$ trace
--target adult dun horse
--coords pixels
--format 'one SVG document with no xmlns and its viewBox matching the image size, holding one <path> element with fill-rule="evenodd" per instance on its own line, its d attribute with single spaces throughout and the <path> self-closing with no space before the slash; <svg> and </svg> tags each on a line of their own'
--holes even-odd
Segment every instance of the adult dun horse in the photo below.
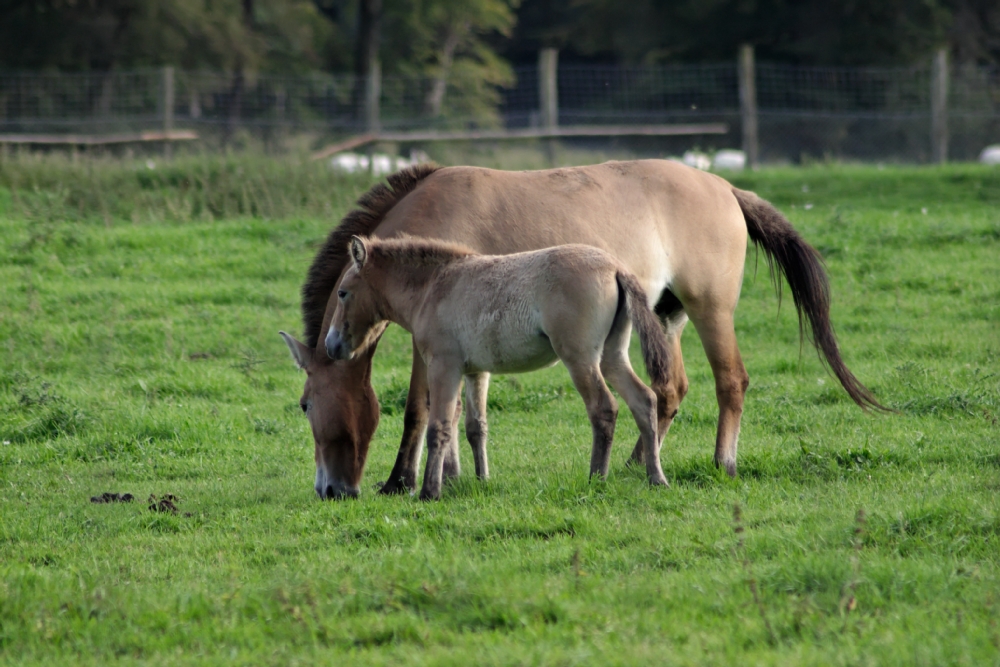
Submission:
<svg viewBox="0 0 1000 667">
<path fill-rule="evenodd" d="M 657 396 L 658 438 L 663 439 L 688 388 L 680 347 L 681 332 L 689 318 L 697 330 L 714 374 L 719 415 L 714 462 L 735 476 L 737 443 L 748 377 L 736 341 L 734 314 L 741 288 L 748 238 L 764 251 L 770 266 L 788 281 L 803 332 L 808 321 L 810 338 L 846 391 L 859 406 L 884 409 L 843 363 L 829 317 L 829 283 L 820 257 L 774 206 L 750 192 L 739 190 L 720 177 L 664 160 L 644 160 L 530 172 L 506 172 L 479 168 L 419 166 L 395 174 L 360 198 L 358 209 L 347 214 L 316 255 L 303 288 L 304 344 L 284 334 L 295 361 L 308 373 L 300 404 L 310 420 L 315 442 L 316 490 L 322 499 L 357 495 L 372 435 L 378 423 L 379 406 L 369 380 L 375 343 L 351 360 L 331 360 L 322 346 L 337 302 L 336 288 L 348 263 L 348 241 L 354 234 L 385 238 L 404 234 L 459 243 L 483 254 L 503 255 L 572 243 L 594 246 L 609 253 L 637 278 L 666 329 L 672 361 L 667 381 L 652 386 Z M 404 418 L 404 432 L 396 462 L 381 493 L 395 493 L 414 489 L 428 415 L 428 387 L 425 363 L 415 350 Z M 445 475 L 458 473 L 457 444 L 446 456 Z M 638 443 L 631 458 L 641 463 L 643 451 Z"/>
<path fill-rule="evenodd" d="M 628 355 L 631 325 L 637 329 L 646 368 L 655 383 L 669 382 L 669 355 L 666 337 L 639 283 L 608 254 L 594 247 L 574 244 L 503 256 L 483 256 L 456 244 L 410 237 L 386 240 L 351 237 L 352 262 L 338 286 L 338 302 L 324 343 L 330 359 L 349 359 L 374 341 L 391 321 L 412 333 L 414 346 L 428 365 L 430 420 L 427 439 L 428 452 L 421 499 L 440 499 L 445 452 L 453 447 L 454 422 L 463 375 L 466 379 L 468 423 L 485 422 L 486 385 L 481 376 L 492 372 L 521 373 L 563 362 L 585 404 L 592 427 L 591 475 L 607 476 L 618 405 L 605 384 L 606 378 L 626 401 L 637 423 L 649 481 L 654 485 L 667 485 L 659 460 L 655 394 L 634 374 Z M 486 478 L 486 435 L 480 432 L 471 436 L 478 477 Z"/>
</svg>

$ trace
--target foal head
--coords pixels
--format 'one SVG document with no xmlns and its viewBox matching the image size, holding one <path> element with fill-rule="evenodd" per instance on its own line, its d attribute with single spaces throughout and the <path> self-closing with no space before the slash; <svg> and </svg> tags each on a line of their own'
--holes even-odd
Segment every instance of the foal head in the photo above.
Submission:
<svg viewBox="0 0 1000 667">
<path fill-rule="evenodd" d="M 387 322 L 379 297 L 364 278 L 365 269 L 368 264 L 369 248 L 365 240 L 355 236 L 350 240 L 350 252 L 352 263 L 346 270 L 337 290 L 338 302 L 325 339 L 325 345 L 328 356 L 333 360 L 353 359 L 355 355 L 370 348 L 384 332 Z"/>
</svg>

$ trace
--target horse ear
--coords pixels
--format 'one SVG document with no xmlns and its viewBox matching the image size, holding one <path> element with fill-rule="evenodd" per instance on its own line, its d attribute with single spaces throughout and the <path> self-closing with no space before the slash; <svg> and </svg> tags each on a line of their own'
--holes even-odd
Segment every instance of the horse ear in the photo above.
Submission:
<svg viewBox="0 0 1000 667">
<path fill-rule="evenodd" d="M 290 351 L 293 358 L 300 369 L 305 369 L 311 363 L 314 351 L 307 346 L 296 339 L 292 336 L 283 331 L 279 331 Z"/>
<path fill-rule="evenodd" d="M 357 268 L 360 269 L 366 264 L 368 254 L 367 248 L 363 239 L 357 236 L 352 236 L 350 242 L 350 252 L 353 260 Z"/>
</svg>

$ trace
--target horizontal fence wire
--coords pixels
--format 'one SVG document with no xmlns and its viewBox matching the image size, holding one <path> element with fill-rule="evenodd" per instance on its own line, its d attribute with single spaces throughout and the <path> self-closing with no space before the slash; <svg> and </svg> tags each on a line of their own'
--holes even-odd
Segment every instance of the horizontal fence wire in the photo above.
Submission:
<svg viewBox="0 0 1000 667">
<path fill-rule="evenodd" d="M 299 75 L 251 74 L 177 70 L 173 77 L 172 115 L 166 113 L 167 94 L 163 69 L 141 69 L 126 71 L 76 73 L 0 72 L 0 133 L 100 133 L 162 129 L 167 115 L 175 128 L 225 135 L 239 130 L 266 136 L 277 131 L 305 131 L 334 136 L 366 132 L 365 82 L 351 74 L 312 73 Z M 762 153 L 766 159 L 798 159 L 806 155 L 909 160 L 928 160 L 932 73 L 929 65 L 887 68 L 853 67 L 807 67 L 758 62 L 755 75 Z M 648 66 L 562 65 L 557 74 L 558 124 L 577 125 L 727 122 L 731 133 L 708 141 L 720 147 L 739 147 L 740 97 L 736 63 Z M 441 82 L 422 77 L 384 76 L 380 82 L 378 126 L 387 130 L 534 128 L 541 123 L 538 68 L 529 66 L 514 68 L 515 81 L 508 89 L 457 77 Z M 1000 141 L 1000 68 L 956 65 L 949 73 L 948 113 L 953 157 L 971 158 L 987 143 Z"/>
</svg>

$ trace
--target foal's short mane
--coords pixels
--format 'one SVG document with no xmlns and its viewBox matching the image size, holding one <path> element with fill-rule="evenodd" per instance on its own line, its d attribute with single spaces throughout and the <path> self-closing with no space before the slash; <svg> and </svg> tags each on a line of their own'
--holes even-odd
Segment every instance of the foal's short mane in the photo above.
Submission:
<svg viewBox="0 0 1000 667">
<path fill-rule="evenodd" d="M 324 244 L 317 253 L 308 271 L 307 278 L 302 288 L 302 310 L 305 344 L 314 349 L 318 344 L 328 300 L 348 260 L 348 246 L 351 236 L 371 234 L 395 205 L 416 188 L 421 181 L 441 167 L 431 164 L 422 164 L 405 169 L 388 177 L 388 186 L 381 183 L 375 185 L 357 201 L 359 208 L 348 213 L 337 227 L 331 231 Z"/>
<path fill-rule="evenodd" d="M 425 267 L 441 265 L 462 257 L 477 254 L 474 250 L 460 244 L 433 239 L 420 238 L 407 235 L 385 239 L 369 239 L 369 253 L 373 260 L 385 260 L 414 267 Z"/>
</svg>

